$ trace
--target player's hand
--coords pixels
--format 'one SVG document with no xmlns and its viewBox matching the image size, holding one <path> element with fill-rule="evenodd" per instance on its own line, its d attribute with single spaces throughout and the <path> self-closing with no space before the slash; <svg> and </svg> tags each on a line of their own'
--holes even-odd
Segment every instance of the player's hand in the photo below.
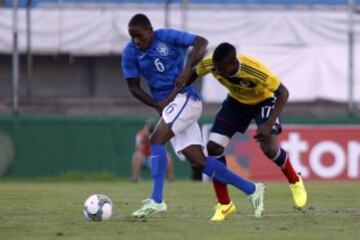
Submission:
<svg viewBox="0 0 360 240">
<path fill-rule="evenodd" d="M 158 103 L 158 109 L 157 107 L 159 114 L 160 112 L 160 117 L 162 114 L 162 112 L 164 108 L 172 102 L 175 98 L 179 91 L 180 90 L 175 88 L 171 93 L 166 99 L 159 102 Z"/>
<path fill-rule="evenodd" d="M 179 91 L 185 87 L 187 82 L 190 77 L 191 72 L 190 74 L 188 71 L 185 71 L 183 72 L 179 75 L 178 76 L 176 80 L 175 86 L 175 90 L 176 89 Z"/>
<path fill-rule="evenodd" d="M 171 103 L 169 102 L 172 102 L 176 96 L 178 92 L 174 90 L 167 98 L 159 102 L 158 101 L 157 110 L 159 113 L 161 117 L 162 113 L 162 112 L 165 107 Z"/>
<path fill-rule="evenodd" d="M 160 116 L 163 110 L 169 103 L 168 99 L 166 99 L 161 101 L 159 102 L 158 103 L 158 107 L 160 112 Z"/>
<path fill-rule="evenodd" d="M 155 108 L 161 117 L 162 115 L 163 110 L 169 103 L 169 97 L 161 101 L 159 101 L 155 107 Z"/>
<path fill-rule="evenodd" d="M 168 102 L 166 98 L 165 100 L 163 100 L 159 102 L 158 103 L 156 109 L 160 115 L 161 116 L 162 116 L 162 112 L 164 108 L 168 105 Z"/>
<path fill-rule="evenodd" d="M 257 142 L 265 141 L 266 140 L 270 137 L 272 128 L 272 124 L 266 123 L 259 125 L 255 135 L 254 138 L 255 138 Z"/>
<path fill-rule="evenodd" d="M 180 77 L 182 78 L 177 78 L 177 80 L 175 84 L 175 89 L 179 91 L 185 87 L 186 85 L 185 81 L 184 83 L 184 78 Z"/>
</svg>

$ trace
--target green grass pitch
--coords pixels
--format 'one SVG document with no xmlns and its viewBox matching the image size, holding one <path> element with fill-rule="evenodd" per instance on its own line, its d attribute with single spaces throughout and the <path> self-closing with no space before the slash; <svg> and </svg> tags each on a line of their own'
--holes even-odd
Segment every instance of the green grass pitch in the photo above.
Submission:
<svg viewBox="0 0 360 240">
<path fill-rule="evenodd" d="M 167 213 L 155 215 L 144 219 L 135 219 L 130 216 L 131 212 L 141 205 L 140 201 L 148 196 L 151 186 L 150 182 L 135 184 L 125 181 L 52 181 L 48 182 L 36 181 L 11 181 L 7 180 L 0 182 L 0 240 L 22 239 L 47 240 L 53 239 L 96 240 L 116 239 L 120 240 L 131 239 L 180 240 L 219 239 L 223 240 L 232 239 L 259 239 L 263 240 L 274 239 L 278 240 L 285 239 L 312 239 L 360 239 L 360 182 L 306 182 L 309 200 L 304 212 L 294 210 L 289 189 L 285 182 L 279 183 L 266 182 L 265 211 L 263 218 L 258 220 L 253 217 L 246 197 L 235 189 L 231 187 L 231 194 L 237 208 L 236 214 L 220 223 L 209 222 L 216 201 L 210 184 L 195 183 L 186 181 L 178 181 L 166 184 L 166 191 L 165 198 L 169 208 Z M 111 220 L 107 222 L 85 222 L 82 213 L 82 208 L 84 200 L 93 193 L 102 193 L 110 197 L 114 204 L 114 214 Z"/>
</svg>

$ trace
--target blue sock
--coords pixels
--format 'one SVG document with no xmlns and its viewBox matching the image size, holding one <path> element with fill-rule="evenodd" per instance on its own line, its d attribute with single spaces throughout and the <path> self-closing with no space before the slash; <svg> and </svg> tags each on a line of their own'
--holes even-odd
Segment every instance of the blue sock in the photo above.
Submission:
<svg viewBox="0 0 360 240">
<path fill-rule="evenodd" d="M 163 191 L 167 165 L 167 159 L 166 150 L 164 145 L 156 144 L 154 144 L 150 146 L 151 152 L 151 173 L 153 180 L 153 188 L 151 198 L 157 203 L 161 203 L 163 200 Z"/>
<path fill-rule="evenodd" d="M 255 184 L 235 174 L 230 170 L 221 162 L 220 161 L 210 157 L 207 157 L 206 160 L 204 169 L 204 173 L 208 175 L 211 178 L 213 178 L 218 181 L 224 184 L 230 184 L 234 186 L 248 195 L 254 193 L 255 189 Z"/>
</svg>

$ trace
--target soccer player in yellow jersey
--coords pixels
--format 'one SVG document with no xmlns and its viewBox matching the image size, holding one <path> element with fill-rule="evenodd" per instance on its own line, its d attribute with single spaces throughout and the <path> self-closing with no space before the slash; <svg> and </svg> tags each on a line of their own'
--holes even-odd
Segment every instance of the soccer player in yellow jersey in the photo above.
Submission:
<svg viewBox="0 0 360 240">
<path fill-rule="evenodd" d="M 281 126 L 279 120 L 279 116 L 283 108 L 287 101 L 289 94 L 287 89 L 274 74 L 269 71 L 261 62 L 251 57 L 237 53 L 235 47 L 228 43 L 223 43 L 217 46 L 213 54 L 206 57 L 199 63 L 193 71 L 191 77 L 186 85 L 193 81 L 197 78 L 210 73 L 223 85 L 229 90 L 228 95 L 216 117 L 209 138 L 207 145 L 209 156 L 215 157 L 226 165 L 224 150 L 232 137 L 237 132 L 244 133 L 248 127 L 253 118 L 258 126 L 254 138 L 258 142 L 263 153 L 279 167 L 288 180 L 295 204 L 296 208 L 301 208 L 305 206 L 307 199 L 307 194 L 301 178 L 294 170 L 290 162 L 288 154 L 277 144 L 277 135 L 281 133 Z M 218 203 L 212 220 L 217 221 L 221 221 L 228 215 L 235 212 L 235 204 L 230 200 L 226 184 L 213 180 L 214 187 L 218 198 Z"/>
</svg>

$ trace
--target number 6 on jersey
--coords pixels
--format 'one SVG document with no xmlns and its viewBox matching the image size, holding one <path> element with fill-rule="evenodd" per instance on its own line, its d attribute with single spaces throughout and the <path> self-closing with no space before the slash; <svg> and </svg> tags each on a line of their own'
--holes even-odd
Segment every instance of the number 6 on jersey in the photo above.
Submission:
<svg viewBox="0 0 360 240">
<path fill-rule="evenodd" d="M 161 62 L 159 58 L 157 58 L 154 60 L 154 64 L 156 68 L 159 72 L 163 72 L 165 71 L 165 67 L 163 63 Z"/>
</svg>

